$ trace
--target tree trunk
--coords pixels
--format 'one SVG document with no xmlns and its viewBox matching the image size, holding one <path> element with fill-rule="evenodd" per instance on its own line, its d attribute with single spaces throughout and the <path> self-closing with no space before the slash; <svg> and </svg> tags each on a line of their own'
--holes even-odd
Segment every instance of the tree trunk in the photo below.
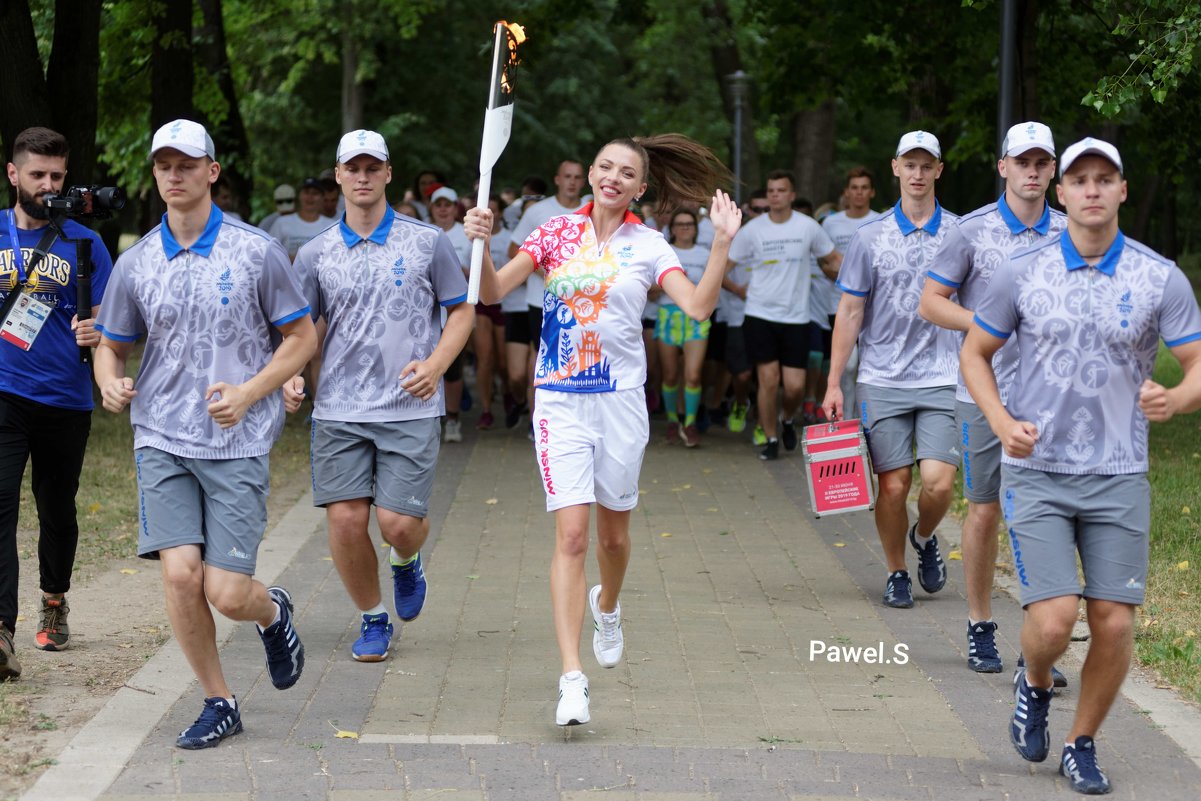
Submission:
<svg viewBox="0 0 1201 801">
<path fill-rule="evenodd" d="M 151 134 L 161 126 L 175 119 L 195 119 L 193 100 L 194 72 L 192 45 L 192 0 L 174 0 L 155 5 L 154 19 L 155 29 L 151 66 Z M 144 205 L 145 216 L 141 230 L 150 230 L 166 208 L 157 191 L 152 191 Z"/>
<path fill-rule="evenodd" d="M 1159 174 L 1154 174 L 1146 181 L 1137 198 L 1135 222 L 1130 234 L 1135 240 L 1146 242 L 1152 216 L 1157 202 L 1163 177 Z"/>
<path fill-rule="evenodd" d="M 96 139 L 98 108 L 99 38 L 102 0 L 56 0 L 54 36 L 46 79 L 55 129 L 66 137 L 71 147 L 69 166 L 69 185 L 93 184 L 97 172 L 96 168 L 97 150 Z"/>
<path fill-rule="evenodd" d="M 1019 106 L 1021 121 L 1041 119 L 1039 87 L 1038 32 L 1040 10 L 1038 0 L 1024 0 L 1019 12 L 1020 22 L 1018 36 Z"/>
<path fill-rule="evenodd" d="M 704 15 L 712 30 L 710 53 L 715 75 L 727 117 L 733 126 L 735 118 L 735 100 L 727 76 L 745 68 L 737 46 L 732 19 L 725 0 L 711 0 Z M 742 173 L 744 187 L 749 190 L 760 186 L 761 173 L 757 143 L 755 134 L 753 94 L 748 84 L 742 108 Z M 734 170 L 733 157 L 734 149 L 731 141 L 731 169 Z"/>
<path fill-rule="evenodd" d="M 152 53 L 151 96 L 151 126 L 153 130 L 174 119 L 194 117 L 193 94 L 194 69 L 192 47 L 192 26 L 193 0 L 173 0 L 169 2 L 156 4 L 154 16 L 156 30 Z"/>
<path fill-rule="evenodd" d="M 834 102 L 828 99 L 815 108 L 801 111 L 794 116 L 794 161 L 793 170 L 797 180 L 796 191 L 798 197 L 810 200 L 815 209 L 828 199 L 830 191 L 830 169 L 835 153 L 835 136 L 836 120 Z"/>
<path fill-rule="evenodd" d="M 13 140 L 23 129 L 34 125 L 50 125 L 52 121 L 46 83 L 39 54 L 28 0 L 3 0 L 0 4 L 0 77 L 0 110 L 0 138 L 3 142 L 5 163 L 10 162 Z M 13 202 L 16 195 L 7 182 L 3 181 Z"/>
<path fill-rule="evenodd" d="M 203 22 L 197 37 L 197 48 L 202 66 L 216 81 L 226 106 L 226 116 L 218 123 L 208 121 L 208 129 L 217 150 L 224 175 L 229 179 L 240 202 L 239 209 L 245 219 L 249 214 L 249 200 L 253 193 L 253 164 L 246 130 L 240 111 L 229 58 L 222 12 L 222 0 L 199 0 Z"/>
</svg>

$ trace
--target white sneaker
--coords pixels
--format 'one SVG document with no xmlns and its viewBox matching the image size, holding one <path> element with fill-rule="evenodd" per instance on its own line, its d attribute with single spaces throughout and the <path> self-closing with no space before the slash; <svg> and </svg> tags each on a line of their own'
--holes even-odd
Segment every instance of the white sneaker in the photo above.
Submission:
<svg viewBox="0 0 1201 801">
<path fill-rule="evenodd" d="M 604 613 L 599 608 L 600 585 L 595 585 L 589 593 L 589 603 L 594 623 L 593 649 L 598 663 L 605 668 L 615 667 L 621 660 L 624 647 L 624 638 L 621 628 L 621 610 L 619 601 L 612 613 Z"/>
<path fill-rule="evenodd" d="M 460 442 L 463 440 L 460 420 L 455 419 L 447 419 L 445 426 L 443 440 L 448 443 L 453 442 Z"/>
<path fill-rule="evenodd" d="M 563 726 L 584 724 L 590 722 L 589 699 L 589 686 L 587 677 L 581 672 L 576 671 L 561 676 L 559 683 L 559 698 L 556 714 L 556 725 Z"/>
</svg>

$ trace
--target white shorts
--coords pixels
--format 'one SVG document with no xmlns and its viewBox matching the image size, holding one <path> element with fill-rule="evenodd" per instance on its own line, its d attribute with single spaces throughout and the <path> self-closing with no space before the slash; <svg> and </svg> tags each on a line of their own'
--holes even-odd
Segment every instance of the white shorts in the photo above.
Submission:
<svg viewBox="0 0 1201 801">
<path fill-rule="evenodd" d="M 597 503 L 612 511 L 629 511 L 637 505 L 640 469 L 649 435 L 649 424 L 643 388 L 613 392 L 577 393 L 536 389 L 533 426 L 537 467 L 546 493 L 548 512 L 574 505 Z"/>
</svg>

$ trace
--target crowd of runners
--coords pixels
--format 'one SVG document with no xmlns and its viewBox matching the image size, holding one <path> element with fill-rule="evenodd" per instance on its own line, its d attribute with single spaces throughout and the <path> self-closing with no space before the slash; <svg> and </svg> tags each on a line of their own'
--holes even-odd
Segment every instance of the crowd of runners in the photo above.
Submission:
<svg viewBox="0 0 1201 801">
<path fill-rule="evenodd" d="M 472 352 L 479 429 L 494 428 L 496 402 L 508 428 L 526 427 L 554 529 L 549 591 L 560 660 L 556 725 L 590 721 L 589 686 L 579 651 L 586 613 L 593 619 L 593 655 L 602 669 L 620 665 L 625 647 L 620 594 L 631 552 L 630 527 L 653 412 L 664 413 L 667 444 L 695 448 L 709 425 L 748 437 L 765 461 L 798 448 L 798 426 L 849 417 L 861 420 L 879 487 L 874 516 L 886 564 L 881 603 L 902 610 L 915 604 L 908 549 L 922 592 L 940 592 L 947 575 L 935 530 L 949 509 L 958 468 L 969 510 L 962 528 L 969 669 L 1002 672 L 990 602 L 1001 518 L 1010 537 L 1025 612 L 1009 734 L 1024 760 L 1044 761 L 1051 749 L 1050 698 L 1067 680 L 1057 671 L 1083 596 L 1092 636 L 1059 769 L 1080 793 L 1109 792 L 1093 743 L 1130 663 L 1135 612 L 1145 596 L 1149 527 L 1147 424 L 1201 407 L 1201 314 L 1189 283 L 1174 264 L 1120 233 L 1117 214 L 1127 192 L 1116 147 L 1089 137 L 1058 151 L 1050 128 L 1032 120 L 1009 129 L 996 165 L 1006 187 L 996 201 L 961 216 L 941 207 L 935 191 L 944 166 L 938 137 L 921 130 L 901 135 L 891 163 L 901 199 L 883 213 L 871 209 L 876 178 L 862 167 L 848 171 L 840 201 L 815 208 L 796 197 L 792 175 L 776 170 L 741 208 L 722 189 L 732 176 L 708 148 L 677 134 L 612 140 L 588 162 L 561 160 L 550 188 L 537 177 L 484 203 L 426 171 L 394 208 L 386 197 L 393 175 L 387 142 L 376 131 L 352 130 L 336 143 L 333 174 L 275 190 L 277 215 L 256 228 L 221 208 L 226 188 L 212 140 L 200 124 L 179 119 L 155 131 L 149 158 L 167 214 L 113 265 L 87 229 L 51 219 L 41 199 L 62 189 L 68 154 L 65 139 L 43 128 L 19 136 L 7 171 L 20 199 L 0 233 L 6 300 L 0 312 L 0 557 L 0 679 L 16 679 L 16 514 L 21 475 L 30 454 L 39 513 L 42 614 L 35 644 L 48 651 L 69 647 L 66 599 L 78 530 L 72 513 L 91 412 L 91 377 L 78 349 L 95 347 L 94 378 L 107 411 L 131 409 L 139 496 L 139 556 L 160 560 L 167 610 L 175 635 L 207 697 L 200 715 L 176 740 L 179 748 L 207 748 L 242 730 L 242 710 L 221 669 L 212 611 L 258 625 L 273 685 L 283 690 L 299 680 L 305 661 L 288 591 L 254 581 L 256 554 L 266 523 L 269 453 L 288 412 L 311 400 L 313 501 L 326 510 L 330 553 L 361 622 L 350 656 L 361 663 L 386 660 L 403 623 L 419 618 L 428 592 L 422 557 L 439 448 L 462 439 L 465 349 Z M 77 267 L 66 236 L 93 241 L 95 323 L 76 303 Z M 1185 368 L 1182 384 L 1167 390 L 1150 379 L 1160 339 Z M 393 608 L 387 606 L 369 526 L 372 509 L 389 550 Z M 474 239 L 486 241 L 479 305 L 468 306 L 466 272 Z M 599 584 L 586 583 L 594 506 Z M 916 520 L 908 512 L 914 465 L 921 477 Z M 136 377 L 126 371 L 138 341 L 145 343 Z M 1055 177 L 1060 213 L 1045 199 Z"/>
</svg>

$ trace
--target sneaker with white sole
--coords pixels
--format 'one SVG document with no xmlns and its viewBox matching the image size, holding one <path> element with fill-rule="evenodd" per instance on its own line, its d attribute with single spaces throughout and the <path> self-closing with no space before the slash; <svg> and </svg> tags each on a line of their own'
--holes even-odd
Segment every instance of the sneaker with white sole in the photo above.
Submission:
<svg viewBox="0 0 1201 801">
<path fill-rule="evenodd" d="M 1097 764 L 1094 738 L 1082 735 L 1071 745 L 1065 745 L 1061 757 L 1059 773 L 1069 780 L 1073 790 L 1078 793 L 1088 795 L 1108 794 L 1111 790 L 1109 780 Z"/>
<path fill-rule="evenodd" d="M 589 697 L 589 686 L 587 677 L 579 671 L 562 675 L 559 681 L 559 698 L 556 713 L 556 724 L 560 726 L 578 725 L 590 722 Z"/>
<path fill-rule="evenodd" d="M 280 617 L 275 623 L 260 631 L 266 655 L 266 663 L 271 681 L 275 688 L 281 690 L 291 688 L 302 675 L 305 659 L 304 647 L 293 625 L 293 604 L 289 594 L 283 587 L 271 586 L 267 591 L 272 600 L 279 607 Z"/>
<path fill-rule="evenodd" d="M 352 656 L 355 661 L 364 662 L 380 662 L 387 658 L 394 629 L 386 612 L 378 615 L 372 615 L 362 614 L 361 619 L 360 636 L 352 646 Z"/>
<path fill-rule="evenodd" d="M 224 697 L 211 697 L 204 700 L 204 708 L 197 720 L 177 737 L 176 746 L 182 749 L 195 750 L 217 746 L 223 738 L 239 734 L 243 729 L 239 711 L 236 705 L 236 698 L 232 706 Z"/>
<path fill-rule="evenodd" d="M 621 661 L 624 647 L 624 637 L 621 626 L 621 610 L 619 601 L 612 613 L 602 612 L 599 607 L 600 585 L 595 585 L 589 593 L 589 603 L 594 623 L 593 647 L 596 658 L 601 667 L 608 668 L 614 667 Z"/>
<path fill-rule="evenodd" d="M 457 443 L 463 441 L 462 429 L 461 422 L 457 419 L 447 419 L 443 436 L 444 443 Z"/>
</svg>

